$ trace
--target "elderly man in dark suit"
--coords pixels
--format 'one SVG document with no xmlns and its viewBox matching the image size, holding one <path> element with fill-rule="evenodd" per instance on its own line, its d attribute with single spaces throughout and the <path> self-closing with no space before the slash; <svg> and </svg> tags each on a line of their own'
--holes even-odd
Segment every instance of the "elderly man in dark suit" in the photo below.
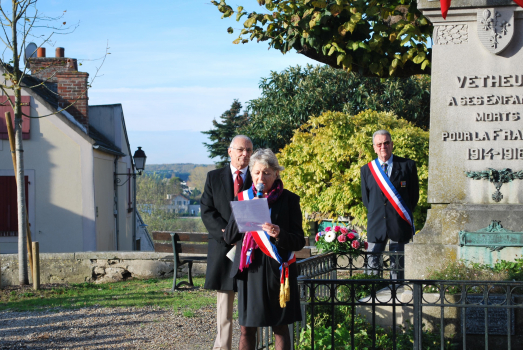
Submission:
<svg viewBox="0 0 523 350">
<path fill-rule="evenodd" d="M 378 130 L 373 135 L 373 147 L 379 158 L 361 167 L 361 189 L 363 202 L 368 210 L 367 219 L 367 238 L 369 243 L 368 252 L 379 253 L 384 251 L 388 240 L 390 252 L 404 252 L 405 245 L 413 236 L 414 232 L 413 213 L 419 198 L 419 184 L 416 163 L 412 160 L 393 155 L 393 144 L 390 133 L 385 130 Z M 379 268 L 379 254 L 369 257 L 369 267 L 373 269 Z M 404 269 L 403 256 L 396 265 L 396 260 L 392 255 L 391 260 L 391 268 Z M 398 272 L 391 271 L 391 279 L 405 279 L 403 270 Z"/>
<path fill-rule="evenodd" d="M 213 349 L 219 349 L 230 350 L 232 341 L 232 324 L 234 293 L 234 281 L 230 276 L 232 261 L 225 255 L 234 247 L 223 240 L 223 234 L 231 215 L 230 203 L 238 193 L 251 187 L 252 183 L 251 175 L 247 168 L 253 151 L 252 141 L 247 136 L 239 135 L 233 138 L 228 151 L 231 160 L 230 164 L 221 169 L 217 169 L 208 173 L 203 194 L 201 198 L 201 215 L 204 224 L 209 233 L 209 238 L 206 277 L 204 288 L 217 291 L 217 334 Z"/>
</svg>

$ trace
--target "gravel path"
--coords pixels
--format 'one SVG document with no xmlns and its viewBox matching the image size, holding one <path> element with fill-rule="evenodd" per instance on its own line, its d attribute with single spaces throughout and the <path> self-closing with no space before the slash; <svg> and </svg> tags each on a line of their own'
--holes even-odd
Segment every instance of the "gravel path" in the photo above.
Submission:
<svg viewBox="0 0 523 350">
<path fill-rule="evenodd" d="M 212 349 L 215 335 L 215 307 L 207 307 L 196 311 L 194 317 L 185 317 L 170 310 L 151 307 L 137 308 L 95 308 L 91 307 L 73 310 L 50 310 L 39 312 L 16 312 L 6 311 L 0 312 L 0 349 L 178 349 L 182 350 L 203 349 Z M 237 348 L 239 337 L 239 327 L 236 321 L 233 337 L 233 349 Z"/>
</svg>

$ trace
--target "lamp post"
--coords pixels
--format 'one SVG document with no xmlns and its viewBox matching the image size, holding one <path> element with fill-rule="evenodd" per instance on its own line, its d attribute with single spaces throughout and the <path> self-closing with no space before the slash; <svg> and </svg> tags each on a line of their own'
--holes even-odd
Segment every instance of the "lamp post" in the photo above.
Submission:
<svg viewBox="0 0 523 350">
<path fill-rule="evenodd" d="M 114 173 L 115 177 L 115 181 L 117 184 L 121 182 L 118 176 L 127 175 L 128 179 L 122 184 L 116 186 L 121 186 L 125 184 L 132 176 L 133 182 L 133 209 L 132 228 L 133 226 L 132 235 L 132 250 L 135 251 L 136 249 L 136 212 L 137 208 L 136 199 L 136 175 L 141 175 L 145 167 L 146 159 L 147 158 L 145 153 L 142 149 L 142 147 L 138 147 L 134 154 L 133 158 L 134 162 L 134 167 L 137 172 L 130 173 Z"/>
<path fill-rule="evenodd" d="M 143 152 L 142 147 L 138 147 L 138 148 L 135 152 L 133 157 L 134 159 L 135 168 L 138 170 L 138 174 L 141 175 L 145 167 L 146 159 L 147 158 L 144 151 Z"/>
</svg>

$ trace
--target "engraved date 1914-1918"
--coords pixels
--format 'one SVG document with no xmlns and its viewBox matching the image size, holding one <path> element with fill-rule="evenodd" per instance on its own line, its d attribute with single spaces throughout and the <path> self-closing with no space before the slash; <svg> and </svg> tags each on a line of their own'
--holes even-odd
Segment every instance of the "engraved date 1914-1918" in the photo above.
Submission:
<svg viewBox="0 0 523 350">
<path fill-rule="evenodd" d="M 467 160 L 476 160 L 495 159 L 495 158 L 503 160 L 523 160 L 523 148 L 503 148 L 499 149 L 489 148 L 468 148 L 467 151 Z"/>
</svg>

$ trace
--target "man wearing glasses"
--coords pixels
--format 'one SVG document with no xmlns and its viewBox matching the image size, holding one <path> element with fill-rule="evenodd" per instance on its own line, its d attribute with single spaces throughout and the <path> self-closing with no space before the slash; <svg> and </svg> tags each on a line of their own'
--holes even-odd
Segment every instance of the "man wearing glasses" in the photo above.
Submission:
<svg viewBox="0 0 523 350">
<path fill-rule="evenodd" d="M 233 246 L 226 244 L 223 238 L 223 232 L 231 215 L 230 203 L 238 193 L 251 187 L 252 181 L 248 166 L 253 150 L 253 144 L 249 137 L 242 135 L 237 135 L 231 142 L 228 151 L 231 160 L 230 164 L 220 169 L 214 170 L 208 173 L 203 194 L 201 198 L 201 212 L 202 220 L 209 234 L 206 278 L 204 288 L 217 291 L 217 334 L 213 349 L 231 350 L 234 291 L 234 280 L 229 277 L 232 263 L 226 256 Z"/>
<path fill-rule="evenodd" d="M 393 155 L 393 143 L 389 132 L 385 130 L 378 130 L 373 135 L 373 146 L 378 158 L 363 166 L 360 171 L 361 175 L 361 184 L 362 200 L 368 211 L 367 218 L 367 238 L 369 243 L 368 251 L 376 254 L 369 257 L 368 264 L 371 273 L 375 273 L 381 268 L 380 259 L 380 253 L 384 251 L 388 241 L 390 252 L 404 252 L 404 248 L 415 233 L 413 214 L 419 198 L 419 184 L 416 163 L 412 160 Z M 391 269 L 401 269 L 401 271 L 391 271 L 391 279 L 404 279 L 404 260 L 402 255 L 397 259 L 391 255 Z"/>
</svg>

